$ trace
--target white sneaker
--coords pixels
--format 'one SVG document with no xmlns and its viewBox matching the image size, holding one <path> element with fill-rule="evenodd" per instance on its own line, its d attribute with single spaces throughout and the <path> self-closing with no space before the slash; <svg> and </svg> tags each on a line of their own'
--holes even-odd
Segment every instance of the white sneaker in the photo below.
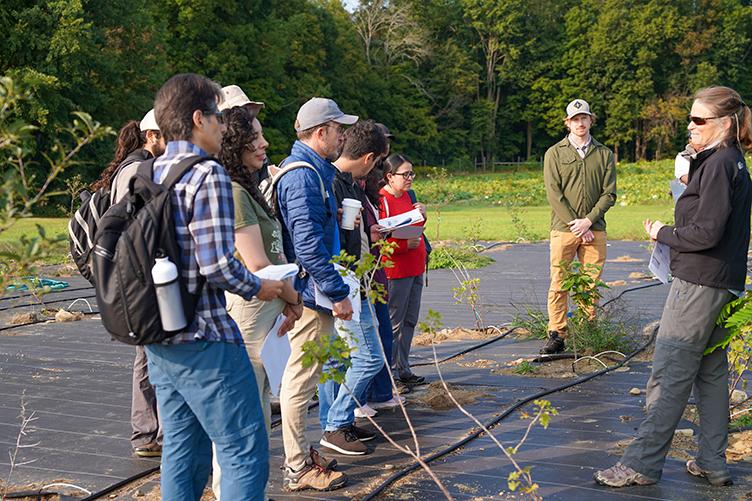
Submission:
<svg viewBox="0 0 752 501">
<path fill-rule="evenodd" d="M 354 414 L 355 418 L 361 418 L 372 417 L 377 416 L 378 412 L 367 404 L 366 404 L 361 407 L 355 407 Z"/>
<path fill-rule="evenodd" d="M 399 395 L 395 395 L 390 400 L 382 402 L 369 402 L 368 406 L 373 409 L 392 409 L 398 407 L 401 402 L 404 406 L 406 399 Z"/>
</svg>

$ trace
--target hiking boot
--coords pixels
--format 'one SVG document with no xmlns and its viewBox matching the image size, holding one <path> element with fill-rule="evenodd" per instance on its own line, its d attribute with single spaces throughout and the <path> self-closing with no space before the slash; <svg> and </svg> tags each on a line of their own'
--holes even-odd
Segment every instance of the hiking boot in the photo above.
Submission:
<svg viewBox="0 0 752 501">
<path fill-rule="evenodd" d="M 303 467 L 297 472 L 286 466 L 283 467 L 284 471 L 283 478 L 283 489 L 287 491 L 296 491 L 310 489 L 321 491 L 328 491 L 337 489 L 343 487 L 347 482 L 347 476 L 343 473 L 322 467 L 314 463 L 309 458 Z"/>
<path fill-rule="evenodd" d="M 133 448 L 134 455 L 138 457 L 160 457 L 162 454 L 162 445 L 156 442 L 152 442 L 147 444 Z"/>
<path fill-rule="evenodd" d="M 412 388 L 408 385 L 402 382 L 399 378 L 395 380 L 396 389 L 399 395 L 409 394 L 412 390 Z"/>
<path fill-rule="evenodd" d="M 312 463 L 322 468 L 327 469 L 334 469 L 337 465 L 337 460 L 333 458 L 332 459 L 328 459 L 322 455 L 311 446 L 309 452 Z"/>
<path fill-rule="evenodd" d="M 363 428 L 358 427 L 353 424 L 349 428 L 351 433 L 352 433 L 362 442 L 366 442 L 374 439 L 377 437 L 377 433 L 369 431 Z"/>
<path fill-rule="evenodd" d="M 405 404 L 406 400 L 405 398 L 397 395 L 388 400 L 383 402 L 369 402 L 368 406 L 375 410 L 384 409 L 393 409 L 399 407 L 400 403 Z"/>
<path fill-rule="evenodd" d="M 351 429 L 351 427 L 345 427 L 334 431 L 325 431 L 319 443 L 323 446 L 345 455 L 364 455 L 368 453 L 367 447 L 362 443 Z"/>
<path fill-rule="evenodd" d="M 657 480 L 652 479 L 618 462 L 613 466 L 605 470 L 597 471 L 593 477 L 597 484 L 618 488 L 634 485 L 642 485 L 640 486 L 655 484 Z"/>
<path fill-rule="evenodd" d="M 713 486 L 719 487 L 720 486 L 728 486 L 733 485 L 733 481 L 728 471 L 711 471 L 702 469 L 697 463 L 696 460 L 689 460 L 686 464 L 686 468 L 689 473 L 695 476 L 704 478 Z"/>
<path fill-rule="evenodd" d="M 565 343 L 563 339 L 559 335 L 557 331 L 550 331 L 548 334 L 548 338 L 544 346 L 540 350 L 540 354 L 555 354 L 563 352 L 565 348 Z"/>
<path fill-rule="evenodd" d="M 354 410 L 354 414 L 355 418 L 359 418 L 374 417 L 379 413 L 368 404 L 364 404 L 362 407 L 356 407 Z"/>
<path fill-rule="evenodd" d="M 425 378 L 425 377 L 412 374 L 408 375 L 410 376 L 400 378 L 400 381 L 406 385 L 411 386 L 417 386 L 427 384 Z"/>
</svg>

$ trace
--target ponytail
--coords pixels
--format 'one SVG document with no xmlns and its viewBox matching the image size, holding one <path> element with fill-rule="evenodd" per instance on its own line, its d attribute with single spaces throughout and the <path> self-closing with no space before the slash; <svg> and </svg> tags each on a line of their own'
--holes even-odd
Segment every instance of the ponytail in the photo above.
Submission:
<svg viewBox="0 0 752 501">
<path fill-rule="evenodd" d="M 117 145 L 114 158 L 101 174 L 100 177 L 90 188 L 94 191 L 102 187 L 109 187 L 111 183 L 111 178 L 119 166 L 125 159 L 129 155 L 134 151 L 144 146 L 145 142 L 145 134 L 140 131 L 139 121 L 129 121 L 120 129 L 117 140 Z"/>
</svg>

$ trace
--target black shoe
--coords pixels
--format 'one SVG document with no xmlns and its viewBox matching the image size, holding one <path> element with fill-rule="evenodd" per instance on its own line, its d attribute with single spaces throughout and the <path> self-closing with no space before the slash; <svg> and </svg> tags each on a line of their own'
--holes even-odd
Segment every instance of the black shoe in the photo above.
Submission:
<svg viewBox="0 0 752 501">
<path fill-rule="evenodd" d="M 414 374 L 410 374 L 412 375 L 406 377 L 400 378 L 401 382 L 409 386 L 417 386 L 426 384 L 425 378 Z"/>
<path fill-rule="evenodd" d="M 395 379 L 396 388 L 399 395 L 409 394 L 412 390 L 410 386 L 404 383 L 399 379 Z"/>
<path fill-rule="evenodd" d="M 362 442 L 366 442 L 375 439 L 378 435 L 374 432 L 369 431 L 363 428 L 358 427 L 353 424 L 350 427 L 350 431 Z"/>
<path fill-rule="evenodd" d="M 321 445 L 342 454 L 349 455 L 364 455 L 368 453 L 368 449 L 357 437 L 351 430 L 349 426 L 333 431 L 324 433 L 320 441 Z"/>
<path fill-rule="evenodd" d="M 565 348 L 565 344 L 564 339 L 560 338 L 557 331 L 550 331 L 548 334 L 548 339 L 545 344 L 540 350 L 540 354 L 555 354 L 563 352 Z"/>
</svg>

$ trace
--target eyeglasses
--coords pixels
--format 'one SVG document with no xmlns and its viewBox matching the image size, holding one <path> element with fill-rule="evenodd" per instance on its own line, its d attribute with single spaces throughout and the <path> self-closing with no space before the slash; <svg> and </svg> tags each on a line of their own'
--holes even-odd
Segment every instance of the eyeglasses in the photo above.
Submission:
<svg viewBox="0 0 752 501">
<path fill-rule="evenodd" d="M 688 116 L 688 121 L 700 126 L 706 124 L 708 120 L 720 118 L 722 117 L 700 117 L 689 115 Z"/>
<path fill-rule="evenodd" d="M 407 172 L 396 173 L 392 174 L 396 176 L 401 176 L 405 179 L 409 180 L 415 178 L 416 174 L 414 171 L 405 171 Z"/>
<path fill-rule="evenodd" d="M 213 115 L 216 119 L 219 124 L 223 124 L 224 122 L 223 116 L 221 112 L 215 109 L 216 110 L 202 111 L 202 114 L 209 116 L 209 115 Z"/>
</svg>

